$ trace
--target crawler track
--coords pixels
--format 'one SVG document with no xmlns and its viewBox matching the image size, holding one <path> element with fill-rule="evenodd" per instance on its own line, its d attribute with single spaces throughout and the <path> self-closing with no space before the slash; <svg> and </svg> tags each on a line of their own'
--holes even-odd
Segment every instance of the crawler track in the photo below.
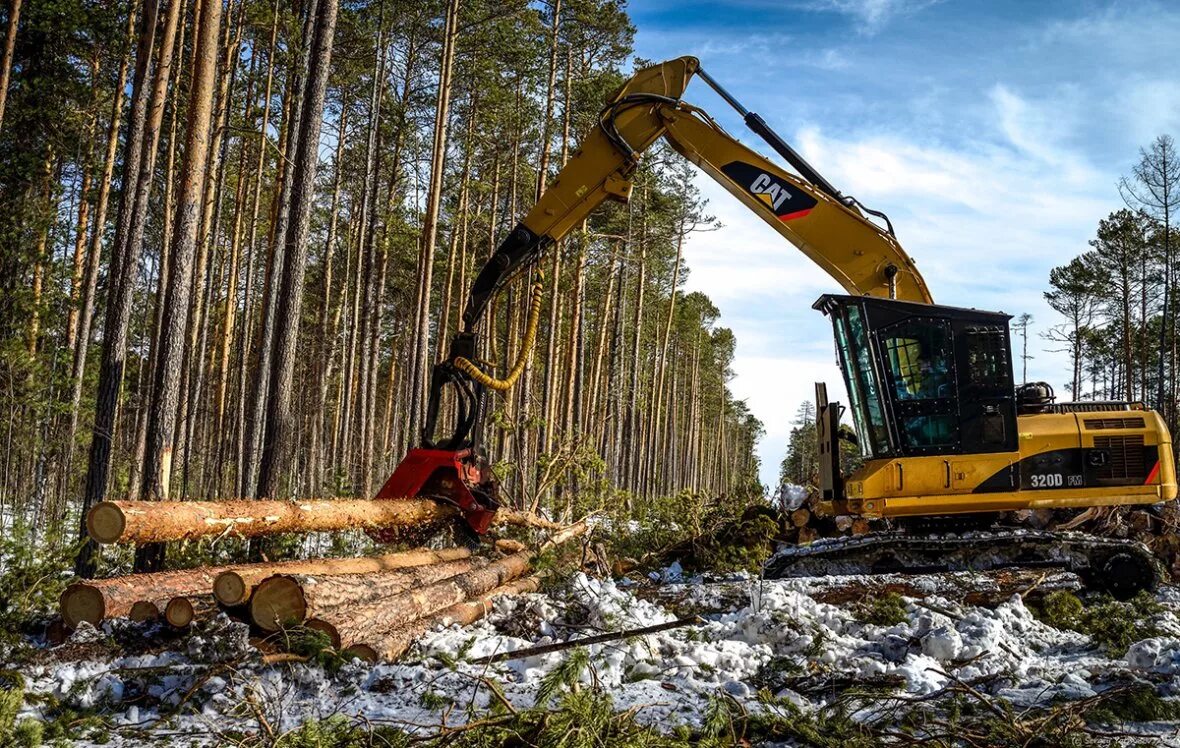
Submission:
<svg viewBox="0 0 1180 748">
<path fill-rule="evenodd" d="M 839 574 L 924 573 L 1027 567 L 1061 568 L 1078 574 L 1089 587 L 1101 589 L 1120 599 L 1130 598 L 1140 591 L 1154 588 L 1163 573 L 1159 562 L 1147 547 L 1139 542 L 1071 532 L 996 529 L 958 534 L 918 535 L 902 532 L 886 532 L 843 538 L 825 539 L 803 546 L 785 545 L 764 565 L 763 576 L 768 579 Z"/>
</svg>

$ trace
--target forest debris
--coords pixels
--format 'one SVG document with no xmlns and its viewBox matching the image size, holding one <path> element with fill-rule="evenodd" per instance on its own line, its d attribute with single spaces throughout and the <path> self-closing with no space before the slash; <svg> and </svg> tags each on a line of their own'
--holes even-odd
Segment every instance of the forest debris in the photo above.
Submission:
<svg viewBox="0 0 1180 748">
<path fill-rule="evenodd" d="M 581 646 L 586 646 L 656 633 L 692 625 L 698 625 L 704 622 L 698 615 L 643 627 L 624 630 L 548 644 L 509 652 L 503 652 L 488 656 L 469 660 L 470 664 L 482 665 L 546 654 Z"/>
<path fill-rule="evenodd" d="M 431 564 L 468 558 L 472 553 L 466 548 L 449 548 L 438 550 L 421 548 L 412 550 L 371 557 L 328 559 L 313 559 L 243 565 L 229 568 L 217 575 L 213 584 L 213 592 L 219 602 L 228 606 L 240 605 L 248 601 L 257 585 L 268 577 L 284 574 L 330 575 L 368 573 L 423 566 Z"/>
</svg>

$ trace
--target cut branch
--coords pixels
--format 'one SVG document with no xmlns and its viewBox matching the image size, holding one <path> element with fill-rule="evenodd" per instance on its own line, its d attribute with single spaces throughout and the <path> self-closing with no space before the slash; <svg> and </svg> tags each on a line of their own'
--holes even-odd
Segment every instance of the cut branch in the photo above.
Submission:
<svg viewBox="0 0 1180 748">
<path fill-rule="evenodd" d="M 472 664 L 481 665 L 523 658 L 565 650 L 582 646 L 586 646 L 656 633 L 692 625 L 697 625 L 704 622 L 698 615 L 644 627 L 614 632 L 544 645 L 508 652 L 504 652 L 468 661 Z"/>
</svg>

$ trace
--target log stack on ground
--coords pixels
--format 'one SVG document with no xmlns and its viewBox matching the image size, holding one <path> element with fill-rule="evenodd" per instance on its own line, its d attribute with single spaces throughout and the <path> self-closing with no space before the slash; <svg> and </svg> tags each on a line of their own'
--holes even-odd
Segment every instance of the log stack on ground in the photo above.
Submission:
<svg viewBox="0 0 1180 748">
<path fill-rule="evenodd" d="M 499 597 L 535 592 L 541 587 L 539 577 L 532 575 L 502 585 L 481 596 L 451 606 L 431 616 L 381 634 L 371 635 L 364 641 L 345 648 L 343 654 L 371 662 L 380 660 L 391 661 L 400 658 L 421 636 L 439 626 L 446 625 L 466 626 L 474 623 L 486 616 L 494 600 Z"/>
<path fill-rule="evenodd" d="M 473 600 L 477 601 L 495 589 L 511 582 L 527 573 L 532 555 L 523 551 L 424 587 L 410 589 L 374 604 L 348 605 L 324 612 L 320 617 L 334 625 L 341 642 L 346 647 L 358 643 L 379 640 L 392 632 L 431 617 L 451 607 Z"/>
<path fill-rule="evenodd" d="M 83 581 L 71 585 L 61 596 L 63 625 L 73 628 L 85 620 L 96 625 L 105 618 L 126 616 L 145 621 L 161 618 L 180 629 L 221 610 L 235 610 L 267 633 L 298 625 L 326 633 L 334 647 L 368 658 L 396 659 L 423 633 L 441 623 L 469 624 L 484 616 L 493 597 L 536 590 L 537 577 L 525 578 L 534 554 L 517 541 L 502 539 L 494 546 L 501 557 L 492 560 L 472 555 L 468 549 L 412 550 L 365 558 L 317 559 L 211 567 Z M 281 533 L 380 529 L 438 524 L 458 519 L 457 508 L 426 499 L 387 500 L 319 499 L 302 501 L 145 502 L 102 502 L 87 515 L 87 530 L 98 543 L 157 543 L 225 535 L 256 537 Z M 585 521 L 565 526 L 526 512 L 499 510 L 494 523 L 545 530 L 550 536 L 540 550 L 556 546 L 589 531 Z"/>
<path fill-rule="evenodd" d="M 176 597 L 208 594 L 217 575 L 229 567 L 202 567 L 194 569 L 130 575 L 100 580 L 85 580 L 69 585 L 60 596 L 60 607 L 63 620 L 71 629 L 84 621 L 96 625 L 106 618 L 130 616 L 136 603 L 143 603 L 135 614 L 142 621 L 161 615 L 163 606 Z M 146 604 L 154 605 L 155 615 L 150 614 Z"/>
</svg>

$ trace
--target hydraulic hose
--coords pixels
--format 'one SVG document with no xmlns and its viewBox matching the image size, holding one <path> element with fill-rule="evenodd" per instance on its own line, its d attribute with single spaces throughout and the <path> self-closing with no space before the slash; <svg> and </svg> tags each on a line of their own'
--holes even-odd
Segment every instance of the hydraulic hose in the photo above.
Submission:
<svg viewBox="0 0 1180 748">
<path fill-rule="evenodd" d="M 499 379 L 485 372 L 467 358 L 460 356 L 453 360 L 454 367 L 468 375 L 471 379 L 487 388 L 498 391 L 504 391 L 510 388 L 524 371 L 536 339 L 540 318 L 543 294 L 543 279 L 539 271 L 535 277 L 531 289 L 530 303 L 522 349 L 518 358 L 504 379 Z"/>
</svg>

